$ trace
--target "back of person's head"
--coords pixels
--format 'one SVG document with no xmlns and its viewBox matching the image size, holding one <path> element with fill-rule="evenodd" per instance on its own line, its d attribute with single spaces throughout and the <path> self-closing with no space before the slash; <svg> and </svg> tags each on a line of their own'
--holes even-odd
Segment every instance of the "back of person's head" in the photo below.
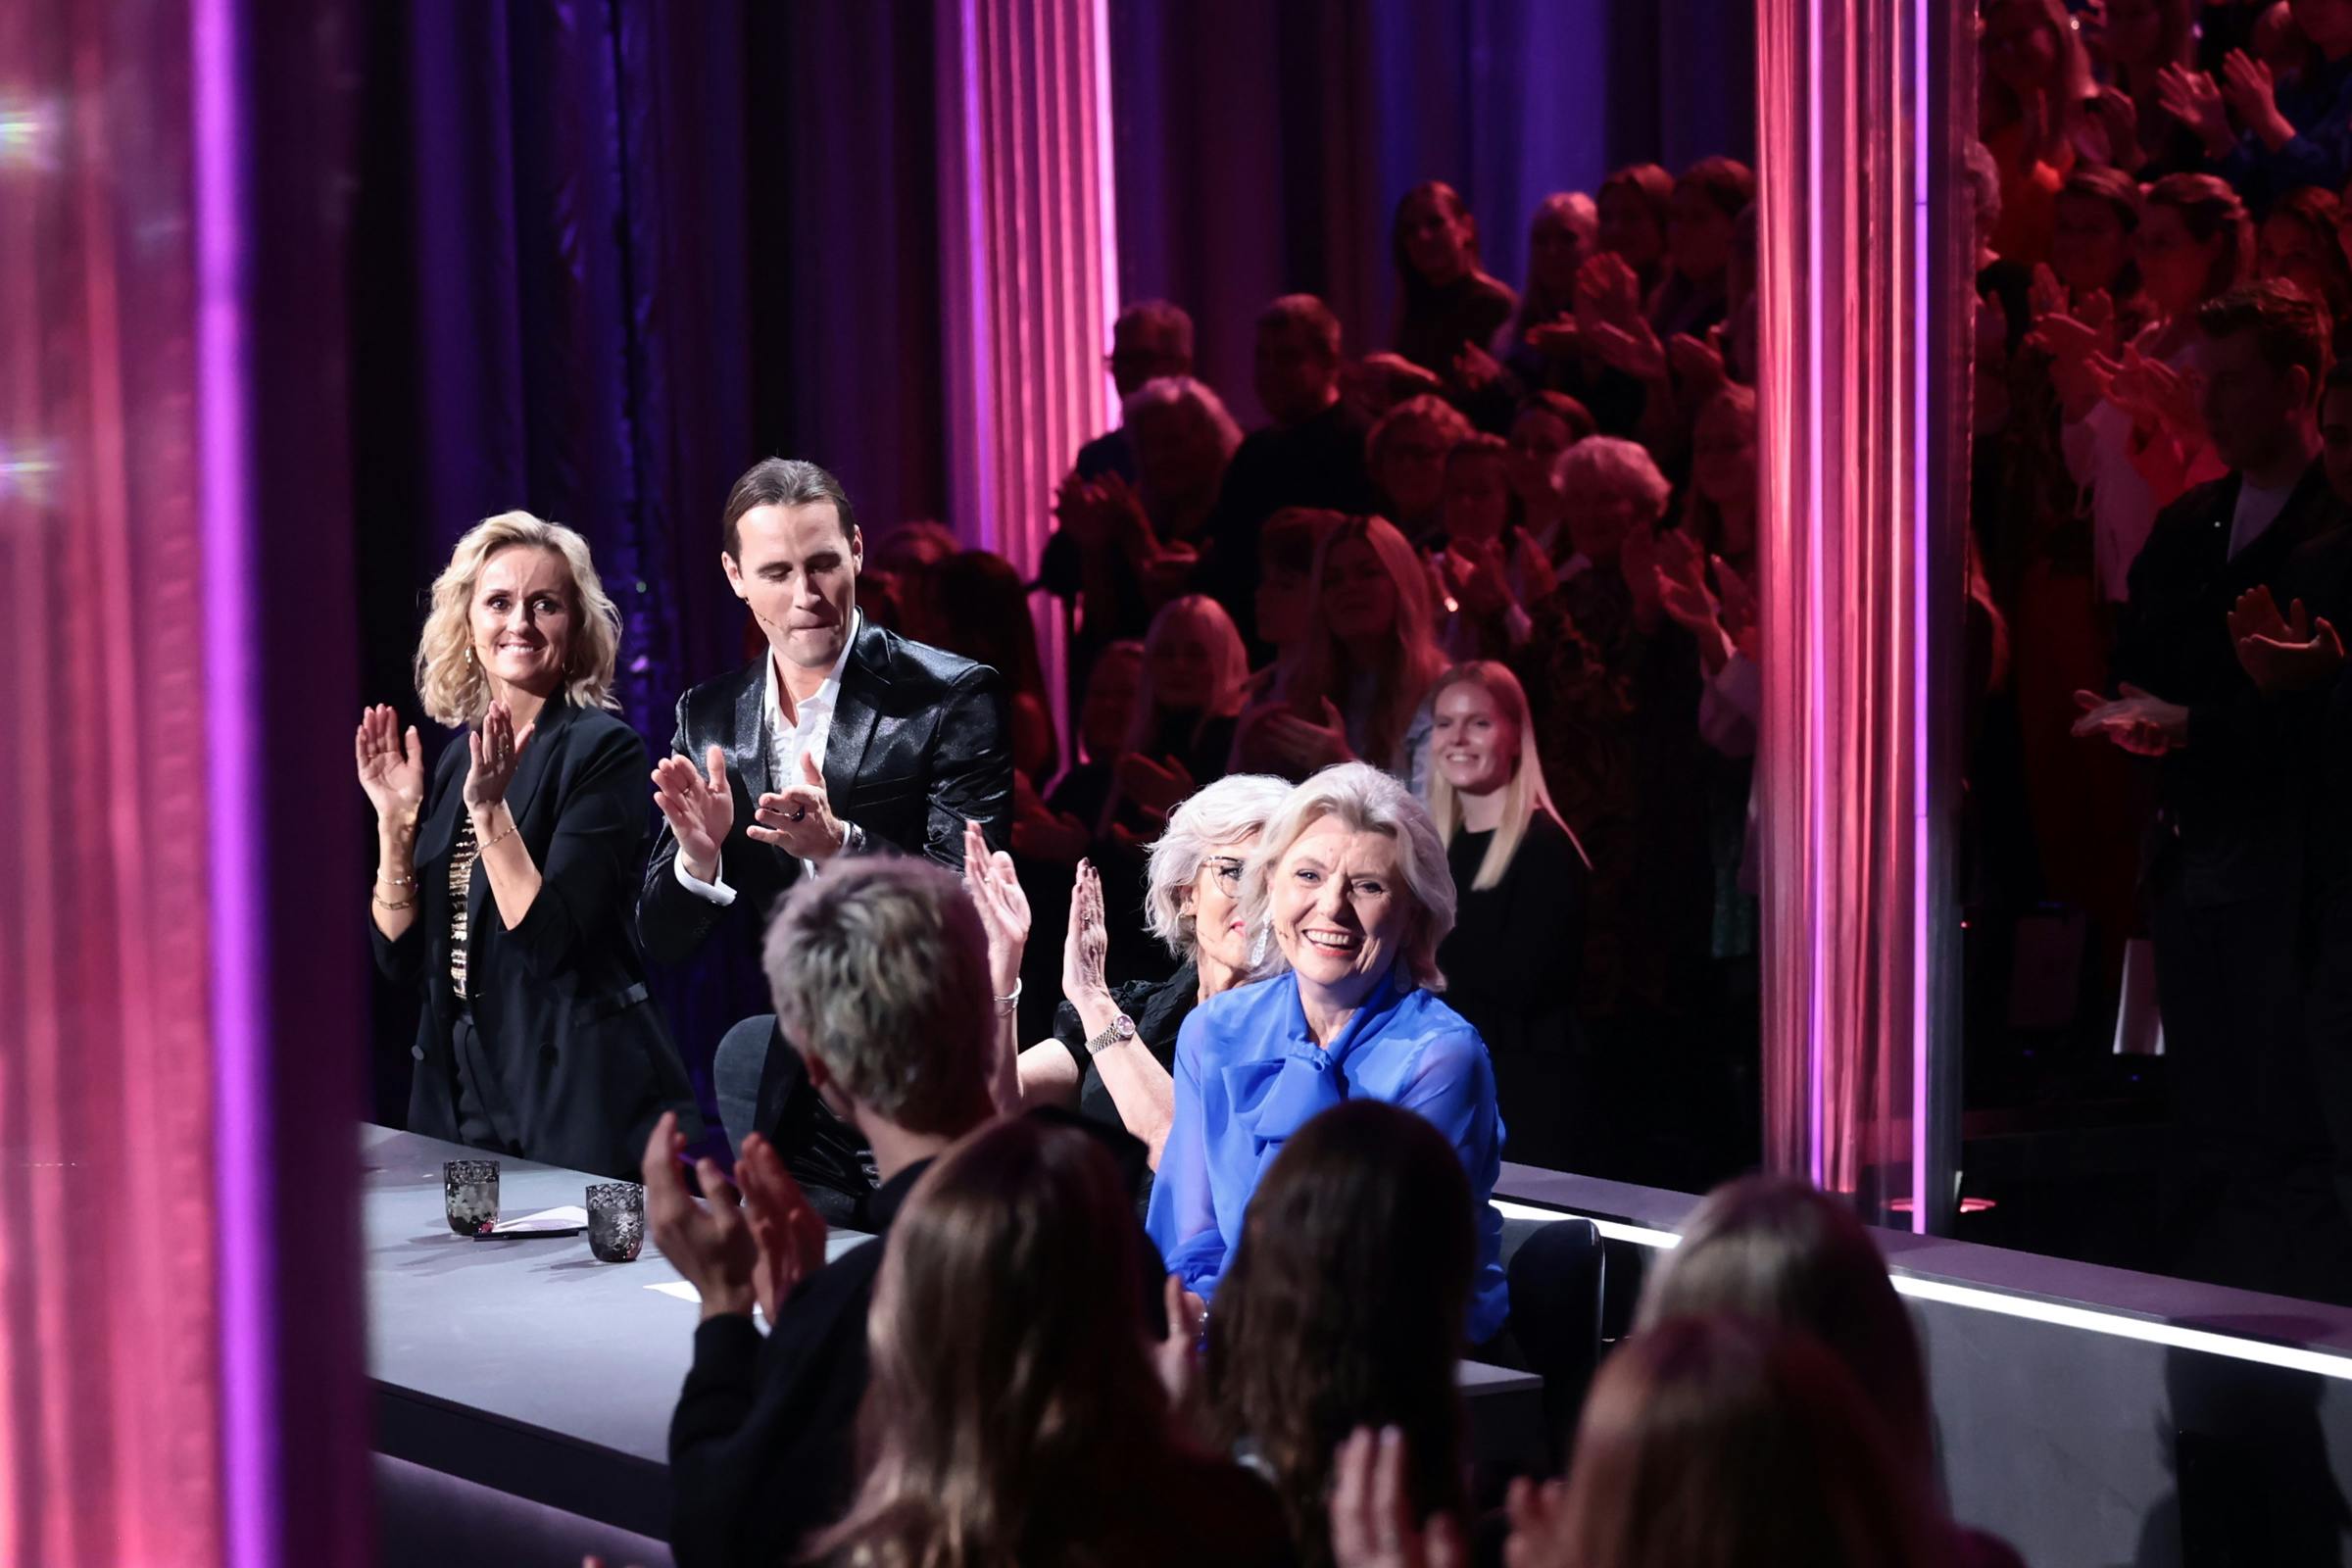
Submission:
<svg viewBox="0 0 2352 1568">
<path fill-rule="evenodd" d="M 1942 1538 L 1916 1475 L 1890 1453 L 1884 1429 L 1843 1364 L 1806 1337 L 1728 1316 L 1670 1319 L 1635 1335 L 1602 1362 L 1584 1410 L 1560 1527 L 1566 1560 L 1581 1568 L 1748 1568 L 1752 1565 L 1805 1564 L 1807 1568 L 1919 1568 L 1937 1560 Z"/>
<path fill-rule="evenodd" d="M 2209 341 L 2250 334 L 2267 365 L 2278 375 L 2300 368 L 2306 374 L 2315 399 L 2330 363 L 2331 323 L 2325 304 L 2289 281 L 2263 279 L 2237 285 L 2199 308 L 2196 318 L 2199 329 Z"/>
<path fill-rule="evenodd" d="M 1849 1206 L 1798 1178 L 1753 1174 L 1716 1188 L 1691 1214 L 1679 1243 L 1647 1284 L 1637 1313 L 1638 1328 L 1680 1317 L 1727 1313 L 1808 1334 L 1847 1365 L 1874 1403 L 1894 1442 L 1924 1479 L 1932 1463 L 1932 1423 L 1924 1370 L 1915 1332 L 1875 1244 Z"/>
<path fill-rule="evenodd" d="M 867 565 L 906 576 L 938 564 L 958 552 L 961 547 L 953 530 L 934 518 L 904 520 L 879 537 L 868 551 Z"/>
<path fill-rule="evenodd" d="M 868 1317 L 869 1380 L 858 1425 L 863 1484 L 845 1521 L 812 1544 L 811 1556 L 953 1567 L 1085 1560 L 1091 1536 L 1125 1525 L 1118 1501 L 1148 1488 L 1170 1446 L 1165 1397 L 1148 1360 L 1136 1221 L 1109 1153 L 1081 1128 L 1031 1116 L 994 1121 L 941 1155 L 922 1176 L 891 1228 Z"/>
<path fill-rule="evenodd" d="M 981 921 L 958 877 L 921 858 L 874 857 L 838 859 L 819 877 L 802 878 L 780 901 L 767 928 L 762 962 L 783 1033 L 829 1084 L 883 1122 L 916 1133 L 956 1137 L 985 1119 L 992 1107 L 986 1074 L 995 1032 L 992 987 Z"/>
<path fill-rule="evenodd" d="M 924 575 L 918 596 L 925 609 L 920 620 L 939 647 L 996 669 L 1012 691 L 1044 697 L 1044 682 L 1026 586 L 1018 570 L 1002 556 L 983 550 L 958 551 L 934 564 Z"/>
<path fill-rule="evenodd" d="M 1219 1290 L 1207 1339 L 1206 1381 L 1218 1434 L 1226 1444 L 1250 1442 L 1271 1470 L 1304 1563 L 1329 1561 L 1324 1505 L 1334 1448 L 1356 1426 L 1401 1428 L 1408 1440 L 1412 1516 L 1461 1511 L 1465 1498 L 1455 1364 L 1462 1349 L 1476 1253 L 1472 1198 L 1459 1158 L 1442 1133 L 1414 1112 L 1372 1100 L 1351 1100 L 1317 1115 L 1287 1141 L 1256 1187 L 1235 1259 Z"/>
</svg>

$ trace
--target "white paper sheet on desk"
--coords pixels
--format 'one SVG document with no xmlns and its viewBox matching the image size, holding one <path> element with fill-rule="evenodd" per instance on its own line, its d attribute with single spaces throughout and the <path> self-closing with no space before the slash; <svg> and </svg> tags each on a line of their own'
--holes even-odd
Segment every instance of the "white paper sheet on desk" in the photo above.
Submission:
<svg viewBox="0 0 2352 1568">
<path fill-rule="evenodd" d="M 646 1289 L 674 1298 L 697 1303 L 701 1302 L 699 1292 L 692 1283 L 681 1280 L 648 1285 Z M 753 1311 L 756 1319 L 764 1321 L 764 1313 L 755 1304 Z"/>
<path fill-rule="evenodd" d="M 534 1235 L 563 1235 L 584 1230 L 589 1220 L 584 1206 L 574 1204 L 558 1206 L 496 1222 L 489 1233 L 494 1237 L 526 1237 Z"/>
</svg>

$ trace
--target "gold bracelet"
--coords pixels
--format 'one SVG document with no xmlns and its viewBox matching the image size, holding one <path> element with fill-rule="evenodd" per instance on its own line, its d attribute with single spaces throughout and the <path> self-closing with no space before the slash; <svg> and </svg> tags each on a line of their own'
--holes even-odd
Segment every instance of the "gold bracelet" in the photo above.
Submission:
<svg viewBox="0 0 2352 1568">
<path fill-rule="evenodd" d="M 416 885 L 415 877 L 393 877 L 384 875 L 379 871 L 377 881 L 382 884 L 397 887 L 413 887 Z"/>
<path fill-rule="evenodd" d="M 390 911 L 407 909 L 413 906 L 414 900 L 395 902 L 386 901 L 375 895 L 371 889 L 371 902 L 383 908 Z"/>
<path fill-rule="evenodd" d="M 477 850 L 477 856 L 485 853 L 490 849 L 512 837 L 518 831 L 518 822 L 511 817 L 511 824 L 507 830 L 480 844 Z"/>
</svg>

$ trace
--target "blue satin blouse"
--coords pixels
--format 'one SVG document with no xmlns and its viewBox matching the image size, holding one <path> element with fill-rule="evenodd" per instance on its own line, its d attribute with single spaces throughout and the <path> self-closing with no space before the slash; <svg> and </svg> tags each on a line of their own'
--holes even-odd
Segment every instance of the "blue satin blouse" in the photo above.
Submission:
<svg viewBox="0 0 2352 1568">
<path fill-rule="evenodd" d="M 1176 1053 L 1174 1112 L 1150 1200 L 1146 1226 L 1174 1275 L 1208 1301 L 1242 1237 L 1245 1211 L 1262 1173 L 1290 1135 L 1319 1111 L 1351 1097 L 1369 1097 L 1413 1110 L 1432 1122 L 1456 1147 L 1477 1205 L 1478 1259 L 1469 1315 L 1471 1343 L 1484 1343 L 1501 1329 L 1507 1315 L 1507 1287 L 1498 1256 L 1502 1218 L 1489 1202 L 1498 1176 L 1503 1134 L 1489 1053 L 1476 1030 L 1438 997 L 1393 971 L 1324 1052 L 1311 1041 L 1294 973 L 1237 988 L 1203 1002 L 1182 1024 Z"/>
</svg>

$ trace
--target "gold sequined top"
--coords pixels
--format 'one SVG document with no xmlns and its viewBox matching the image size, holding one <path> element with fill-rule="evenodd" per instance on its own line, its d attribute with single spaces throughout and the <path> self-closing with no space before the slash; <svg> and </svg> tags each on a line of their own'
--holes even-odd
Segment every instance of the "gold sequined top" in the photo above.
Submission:
<svg viewBox="0 0 2352 1568">
<path fill-rule="evenodd" d="M 456 997 L 462 1001 L 466 998 L 467 925 L 467 903 L 473 869 L 478 856 L 477 841 L 469 810 L 460 809 L 449 868 L 451 925 L 450 973 Z"/>
</svg>

